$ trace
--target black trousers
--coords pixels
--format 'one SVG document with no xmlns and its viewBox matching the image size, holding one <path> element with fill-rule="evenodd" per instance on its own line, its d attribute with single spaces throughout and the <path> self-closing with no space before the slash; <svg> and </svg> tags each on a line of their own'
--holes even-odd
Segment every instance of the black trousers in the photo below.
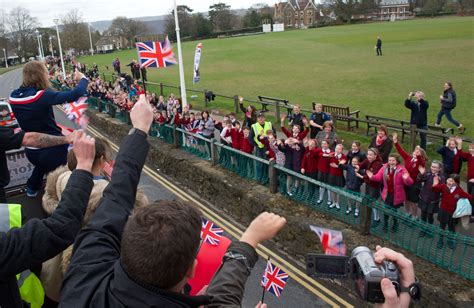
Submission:
<svg viewBox="0 0 474 308">
<path fill-rule="evenodd" d="M 381 47 L 377 47 L 376 49 L 377 55 L 382 55 L 382 51 Z"/>
<path fill-rule="evenodd" d="M 0 187 L 0 203 L 7 203 L 6 195 L 4 187 Z"/>
</svg>

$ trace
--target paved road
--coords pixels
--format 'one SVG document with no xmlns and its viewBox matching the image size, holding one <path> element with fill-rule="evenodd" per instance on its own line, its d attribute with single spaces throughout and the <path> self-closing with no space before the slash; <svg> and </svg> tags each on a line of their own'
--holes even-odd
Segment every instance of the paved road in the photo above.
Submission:
<svg viewBox="0 0 474 308">
<path fill-rule="evenodd" d="M 354 305 L 361 304 L 355 302 L 345 294 L 341 295 L 342 291 L 335 291 L 339 288 L 335 286 L 329 285 L 325 287 L 303 275 L 304 269 L 294 264 L 286 264 L 282 261 L 289 273 L 290 277 L 280 300 L 271 294 L 265 295 L 265 302 L 271 307 L 293 307 L 297 304 L 299 308 L 312 307 L 326 307 L 331 306 Z M 192 192 L 187 191 L 183 191 L 163 174 L 156 170 L 145 168 L 140 181 L 140 185 L 145 191 L 148 197 L 152 201 L 166 199 L 178 199 L 187 200 L 198 204 L 201 208 L 206 216 L 221 226 L 229 237 L 234 239 L 242 230 L 230 223 L 231 220 L 221 213 L 214 212 L 211 204 L 207 204 Z M 246 285 L 243 307 L 254 307 L 260 299 L 262 295 L 262 288 L 258 285 L 265 267 L 266 260 L 261 255 Z M 0 76 L 0 97 L 7 97 L 12 90 L 21 84 L 21 69 L 12 71 Z M 55 109 L 55 115 L 58 122 L 73 126 L 59 109 Z M 262 247 L 263 255 L 270 253 L 274 254 L 273 259 L 278 259 L 278 252 L 270 252 Z M 94 134 L 98 133 L 91 127 L 90 133 Z"/>
</svg>

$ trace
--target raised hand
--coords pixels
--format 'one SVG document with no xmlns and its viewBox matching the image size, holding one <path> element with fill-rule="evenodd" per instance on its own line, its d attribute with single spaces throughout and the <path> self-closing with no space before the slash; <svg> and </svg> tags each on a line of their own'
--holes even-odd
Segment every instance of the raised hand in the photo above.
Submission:
<svg viewBox="0 0 474 308">
<path fill-rule="evenodd" d="M 404 172 L 402 176 L 404 180 L 407 180 L 410 176 L 408 172 Z"/>
<path fill-rule="evenodd" d="M 78 82 L 84 77 L 85 77 L 83 73 L 82 73 L 77 69 L 75 69 L 74 76 L 74 81 Z"/>
<path fill-rule="evenodd" d="M 286 223 L 286 219 L 278 215 L 271 213 L 263 212 L 253 220 L 244 233 L 240 239 L 241 242 L 245 242 L 252 246 L 252 247 L 256 248 L 258 244 L 264 241 L 272 238 L 283 228 Z"/>
<path fill-rule="evenodd" d="M 91 171 L 95 156 L 95 139 L 79 130 L 75 135 L 75 139 L 73 141 L 73 150 L 76 157 L 77 163 L 76 169 L 79 169 L 87 171 Z"/>
<path fill-rule="evenodd" d="M 145 95 L 141 94 L 137 102 L 132 109 L 130 115 L 133 127 L 138 129 L 148 134 L 151 125 L 153 121 L 153 112 L 152 108 L 150 104 L 146 99 Z"/>
<path fill-rule="evenodd" d="M 392 135 L 393 144 L 394 143 L 398 143 L 398 135 L 395 131 Z"/>
</svg>

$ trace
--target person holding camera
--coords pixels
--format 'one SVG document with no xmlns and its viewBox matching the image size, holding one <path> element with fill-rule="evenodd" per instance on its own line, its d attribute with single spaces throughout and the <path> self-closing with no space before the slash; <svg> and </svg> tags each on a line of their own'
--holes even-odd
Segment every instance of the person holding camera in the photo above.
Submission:
<svg viewBox="0 0 474 308">
<path fill-rule="evenodd" d="M 437 116 L 437 120 L 434 126 L 440 126 L 441 121 L 443 115 L 446 115 L 447 120 L 456 126 L 459 130 L 462 135 L 466 128 L 452 117 L 451 112 L 456 106 L 457 101 L 456 98 L 456 93 L 454 90 L 451 82 L 446 82 L 444 85 L 444 92 L 440 97 L 441 109 Z"/>
<path fill-rule="evenodd" d="M 424 100 L 424 93 L 420 91 L 416 91 L 414 92 L 410 92 L 407 99 L 405 101 L 405 107 L 411 110 L 410 124 L 415 125 L 419 129 L 427 130 L 427 123 L 428 125 L 427 116 L 427 112 L 429 105 L 428 101 Z M 426 133 L 420 133 L 420 146 L 426 151 L 427 144 Z M 415 101 L 411 100 L 415 97 Z"/>
</svg>

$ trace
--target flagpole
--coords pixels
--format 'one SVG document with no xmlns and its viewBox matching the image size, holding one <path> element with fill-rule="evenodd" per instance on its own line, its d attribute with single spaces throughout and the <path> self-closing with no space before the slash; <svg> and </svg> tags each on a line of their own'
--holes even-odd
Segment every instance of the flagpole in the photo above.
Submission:
<svg viewBox="0 0 474 308">
<path fill-rule="evenodd" d="M 263 288 L 262 296 L 261 301 L 262 305 L 264 302 L 265 293 L 266 289 L 266 286 L 261 287 Z M 270 262 L 270 256 L 268 256 L 266 265 L 265 266 L 264 275 L 266 275 L 266 270 L 268 262 L 269 260 Z M 268 284 L 268 281 L 267 282 Z"/>
<path fill-rule="evenodd" d="M 174 14 L 175 19 L 176 33 L 178 52 L 179 71 L 180 79 L 180 87 L 181 93 L 182 107 L 184 107 L 188 106 L 186 96 L 186 91 L 184 74 L 184 70 L 182 56 L 181 44 L 180 37 L 180 31 L 178 19 L 178 16 L 176 0 L 174 0 Z"/>
</svg>

